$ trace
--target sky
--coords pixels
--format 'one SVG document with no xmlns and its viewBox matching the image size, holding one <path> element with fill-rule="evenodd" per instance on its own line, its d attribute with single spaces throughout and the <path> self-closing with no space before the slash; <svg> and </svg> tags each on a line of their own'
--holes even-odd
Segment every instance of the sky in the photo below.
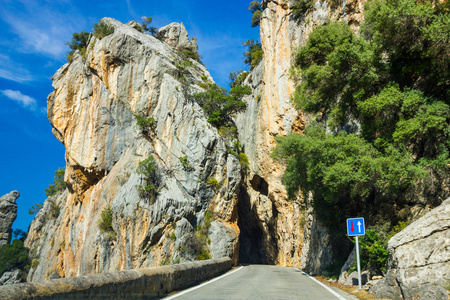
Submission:
<svg viewBox="0 0 450 300">
<path fill-rule="evenodd" d="M 55 171 L 65 166 L 64 147 L 52 134 L 51 126 L 47 118 L 46 99 L 53 89 L 51 77 L 66 61 L 66 54 L 70 50 L 65 43 L 70 41 L 73 33 L 82 31 L 91 32 L 93 24 L 103 17 L 111 17 L 125 23 L 131 20 L 140 21 L 142 16 L 153 16 L 152 26 L 161 27 L 173 22 L 183 22 L 190 36 L 198 39 L 199 52 L 204 63 L 217 83 L 228 88 L 228 74 L 233 71 L 249 69 L 243 64 L 243 54 L 245 50 L 241 43 L 250 39 L 259 40 L 259 28 L 251 28 L 251 13 L 247 10 L 250 0 L 235 0 L 219 1 L 197 0 L 111 0 L 107 1 L 93 0 L 0 0 L 0 192 L 0 196 L 17 189 L 21 195 L 17 201 L 18 207 L 18 215 L 12 229 L 27 230 L 34 216 L 27 213 L 35 203 L 43 203 L 46 197 L 45 190 L 53 181 Z"/>
</svg>

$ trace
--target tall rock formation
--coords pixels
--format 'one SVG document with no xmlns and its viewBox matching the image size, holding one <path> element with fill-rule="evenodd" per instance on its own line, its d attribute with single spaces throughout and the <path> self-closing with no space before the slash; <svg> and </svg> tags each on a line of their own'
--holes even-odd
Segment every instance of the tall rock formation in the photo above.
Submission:
<svg viewBox="0 0 450 300">
<path fill-rule="evenodd" d="M 62 66 L 53 77 L 54 91 L 48 96 L 48 115 L 54 134 L 66 147 L 66 179 L 68 190 L 49 198 L 32 223 L 26 243 L 39 264 L 29 272 L 29 281 L 125 269 L 146 267 L 194 259 L 208 251 L 214 256 L 231 256 L 237 264 L 238 235 L 236 206 L 241 180 L 241 167 L 238 159 L 227 152 L 226 146 L 215 129 L 207 121 L 202 109 L 192 98 L 192 94 L 201 90 L 205 82 L 212 82 L 212 78 L 202 64 L 184 55 L 187 51 L 197 53 L 195 40 L 190 41 L 182 24 L 172 24 L 162 29 L 159 40 L 140 31 L 135 21 L 127 25 L 106 17 L 103 21 L 116 28 L 114 33 L 99 40 L 91 35 L 85 54 L 75 53 L 73 61 Z M 139 191 L 145 187 L 145 178 L 136 172 L 139 163 L 150 157 L 155 159 L 158 179 L 157 196 L 154 200 Z M 218 233 L 226 243 L 199 245 L 199 227 L 206 215 L 209 228 L 202 240 L 215 241 Z M 107 219 L 108 214 L 112 215 L 112 227 L 102 233 L 98 224 Z M 137 126 L 136 115 L 148 120 L 148 129 Z M 211 177 L 220 184 L 216 187 L 208 184 Z"/>
<path fill-rule="evenodd" d="M 251 171 L 244 184 L 246 188 L 241 190 L 239 203 L 247 203 L 247 207 L 251 208 L 249 217 L 242 212 L 242 216 L 254 221 L 250 233 L 241 235 L 241 250 L 244 244 L 255 242 L 250 236 L 259 236 L 259 243 L 263 246 L 253 249 L 253 257 L 260 257 L 260 261 L 285 265 L 295 265 L 316 274 L 329 264 L 332 259 L 330 239 L 327 229 L 316 220 L 313 210 L 306 195 L 294 200 L 287 200 L 287 193 L 281 181 L 284 170 L 282 165 L 269 157 L 276 144 L 275 138 L 292 132 L 301 133 L 310 118 L 295 108 L 290 99 L 295 87 L 289 71 L 291 67 L 295 52 L 299 46 L 303 45 L 314 28 L 331 20 L 343 20 L 349 23 L 355 31 L 359 31 L 359 25 L 363 19 L 363 5 L 365 1 L 345 1 L 336 5 L 330 5 L 328 1 L 315 1 L 313 7 L 307 10 L 303 18 L 299 20 L 294 19 L 292 12 L 295 1 L 289 0 L 262 0 L 263 11 L 260 24 L 261 43 L 264 53 L 263 61 L 254 68 L 247 80 L 253 89 L 253 95 L 247 99 L 248 105 L 246 112 L 238 115 L 237 120 L 239 137 L 249 158 Z"/>
<path fill-rule="evenodd" d="M 12 236 L 12 225 L 15 220 L 17 216 L 17 205 L 15 202 L 20 195 L 18 191 L 13 191 L 5 195 L 0 198 L 0 247 L 7 244 L 10 244 Z"/>
</svg>

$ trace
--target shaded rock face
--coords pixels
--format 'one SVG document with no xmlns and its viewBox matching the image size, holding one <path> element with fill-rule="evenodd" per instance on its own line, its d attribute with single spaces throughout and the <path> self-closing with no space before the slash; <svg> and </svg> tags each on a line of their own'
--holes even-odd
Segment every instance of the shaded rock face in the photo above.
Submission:
<svg viewBox="0 0 450 300">
<path fill-rule="evenodd" d="M 388 242 L 389 262 L 388 270 L 385 278 L 376 285 L 371 288 L 370 292 L 375 293 L 377 298 L 408 299 L 439 299 L 448 300 L 446 288 L 449 289 L 450 283 L 450 197 L 436 208 L 429 212 L 421 218 L 412 223 L 392 238 Z"/>
<path fill-rule="evenodd" d="M 237 245 L 239 232 L 235 210 L 241 181 L 241 169 L 238 159 L 227 153 L 225 145 L 215 129 L 207 122 L 202 110 L 192 98 L 192 94 L 202 89 L 197 85 L 205 78 L 213 82 L 206 68 L 195 60 L 179 57 L 178 46 L 192 45 L 183 26 L 174 24 L 163 30 L 169 39 L 165 43 L 132 27 L 108 18 L 103 19 L 115 27 L 115 32 L 99 40 L 91 36 L 85 58 L 76 53 L 73 61 L 60 68 L 53 77 L 54 91 L 48 96 L 48 115 L 54 134 L 66 147 L 66 179 L 68 190 L 47 200 L 31 225 L 26 245 L 38 259 L 38 266 L 30 271 L 28 281 L 36 281 L 56 277 L 65 277 L 109 271 L 154 266 L 166 263 L 194 259 L 195 255 L 181 247 L 177 242 L 194 236 L 194 231 L 208 210 L 216 223 L 212 227 L 210 241 L 219 233 L 227 242 L 208 247 L 212 256 L 227 254 L 237 262 Z M 139 185 L 145 185 L 143 176 L 136 173 L 137 164 L 150 156 L 154 158 L 160 182 L 156 199 L 151 199 L 139 192 Z M 112 211 L 112 231 L 101 233 L 98 224 L 102 219 L 101 212 L 110 207 Z M 153 127 L 145 132 L 136 123 L 136 115 L 154 119 Z M 190 60 L 189 67 L 180 75 L 176 61 Z M 208 185 L 208 179 L 213 177 L 220 183 L 217 190 Z M 175 232 L 176 240 L 171 238 Z"/>
<path fill-rule="evenodd" d="M 328 231 L 316 219 L 310 203 L 304 195 L 292 200 L 287 200 L 287 193 L 281 181 L 284 170 L 283 165 L 273 160 L 270 155 L 276 144 L 275 137 L 292 133 L 301 133 L 310 119 L 294 107 L 290 98 L 296 87 L 289 74 L 296 49 L 305 43 L 309 35 L 316 26 L 327 22 L 331 19 L 347 21 L 357 32 L 363 17 L 362 10 L 365 1 L 348 1 L 335 7 L 329 6 L 327 1 L 317 1 L 301 20 L 297 21 L 292 18 L 292 7 L 295 1 L 285 0 L 262 0 L 263 10 L 260 25 L 261 42 L 264 53 L 263 61 L 251 71 L 245 82 L 253 88 L 253 95 L 247 98 L 247 111 L 238 115 L 236 121 L 240 140 L 250 161 L 250 171 L 244 182 L 245 193 L 241 192 L 239 202 L 243 201 L 248 204 L 240 205 L 239 216 L 252 221 L 241 225 L 241 237 L 240 254 L 262 262 L 290 266 L 294 265 L 317 274 L 333 260 Z"/>
<path fill-rule="evenodd" d="M 10 244 L 12 236 L 12 225 L 15 220 L 17 216 L 17 205 L 15 202 L 20 195 L 18 191 L 13 191 L 5 195 L 0 198 L 0 247 L 7 244 Z"/>
</svg>

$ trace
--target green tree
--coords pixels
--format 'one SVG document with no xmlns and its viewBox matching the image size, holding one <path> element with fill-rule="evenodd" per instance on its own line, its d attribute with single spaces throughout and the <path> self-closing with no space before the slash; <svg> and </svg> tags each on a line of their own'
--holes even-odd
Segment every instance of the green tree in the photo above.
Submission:
<svg viewBox="0 0 450 300">
<path fill-rule="evenodd" d="M 250 70 L 251 69 L 255 68 L 262 59 L 263 57 L 263 52 L 261 42 L 260 44 L 257 40 L 256 43 L 253 39 L 247 41 L 243 43 L 243 46 L 247 47 L 248 49 L 244 54 L 244 63 L 250 66 Z"/>
<path fill-rule="evenodd" d="M 140 162 L 136 170 L 137 174 L 142 176 L 143 184 L 137 186 L 138 189 L 142 197 L 149 198 L 150 203 L 154 202 L 159 191 L 160 190 L 161 178 L 160 174 L 158 173 L 157 164 L 153 156 L 149 156 L 148 158 Z"/>
<path fill-rule="evenodd" d="M 292 13 L 294 20 L 298 20 L 302 19 L 305 14 L 309 8 L 313 6 L 314 1 L 310 0 L 297 0 L 292 7 Z"/>
<path fill-rule="evenodd" d="M 311 126 L 306 128 L 306 135 L 293 134 L 277 139 L 278 145 L 275 149 L 273 157 L 285 162 L 287 166 L 282 181 L 291 197 L 295 197 L 301 189 L 305 194 L 312 192 L 314 199 L 314 208 L 319 218 L 327 225 L 344 224 L 346 216 L 362 213 L 371 214 L 374 197 L 381 199 L 407 191 L 416 179 L 423 177 L 426 173 L 419 167 L 412 164 L 412 156 L 405 149 L 390 147 L 383 154 L 362 138 L 354 134 L 348 134 L 341 132 L 336 136 L 327 134 L 320 128 L 316 126 Z"/>
<path fill-rule="evenodd" d="M 93 26 L 94 35 L 97 39 L 101 40 L 104 37 L 113 34 L 115 30 L 115 28 L 113 25 L 109 24 L 105 21 L 104 20 L 100 20 L 99 23 L 95 23 Z"/>
<path fill-rule="evenodd" d="M 50 184 L 48 188 L 45 191 L 46 196 L 53 196 L 62 191 L 66 189 L 66 183 L 64 182 L 64 178 L 65 170 L 60 168 L 56 171 L 55 170 L 54 184 Z"/>
<path fill-rule="evenodd" d="M 85 53 L 88 43 L 89 37 L 89 33 L 82 31 L 78 33 L 73 33 L 71 42 L 70 43 L 66 43 L 66 45 L 68 45 L 71 50 L 67 55 L 67 60 L 70 62 L 73 58 L 74 53 L 78 50 L 83 54 Z"/>
<path fill-rule="evenodd" d="M 251 27 L 254 27 L 259 26 L 261 17 L 262 15 L 262 10 L 261 3 L 258 1 L 252 1 L 249 6 L 248 10 L 252 13 L 252 18 Z"/>
<path fill-rule="evenodd" d="M 0 247 L 0 278 L 6 271 L 11 271 L 15 269 L 18 269 L 22 271 L 28 271 L 28 266 L 30 262 L 29 255 L 29 249 L 24 246 L 22 240 L 15 239 L 11 244 Z"/>
<path fill-rule="evenodd" d="M 152 17 L 149 17 L 143 16 L 141 25 L 144 31 L 148 33 L 153 36 L 157 36 L 158 32 L 158 28 L 157 27 L 149 26 L 150 25 L 152 21 Z"/>
<path fill-rule="evenodd" d="M 208 122 L 217 127 L 223 126 L 232 122 L 231 115 L 245 110 L 246 106 L 246 103 L 242 101 L 244 96 L 251 94 L 251 88 L 247 86 L 236 86 L 230 89 L 229 94 L 226 89 L 215 84 L 209 83 L 205 91 L 197 94 L 195 96 L 196 101 L 201 105 L 208 118 Z"/>
<path fill-rule="evenodd" d="M 405 0 L 391 0 L 387 1 L 373 0 L 368 2 L 365 17 L 365 21 L 363 33 L 366 38 L 370 39 L 378 52 L 387 58 L 391 78 L 400 85 L 400 88 L 408 87 L 418 89 L 450 104 L 450 36 L 449 32 L 450 20 L 450 6 L 448 1 L 427 0 L 423 1 Z"/>
</svg>

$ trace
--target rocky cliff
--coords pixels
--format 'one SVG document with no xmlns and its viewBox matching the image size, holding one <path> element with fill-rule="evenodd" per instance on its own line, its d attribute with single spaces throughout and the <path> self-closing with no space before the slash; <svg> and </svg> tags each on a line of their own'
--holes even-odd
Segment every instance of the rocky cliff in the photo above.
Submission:
<svg viewBox="0 0 450 300">
<path fill-rule="evenodd" d="M 235 261 L 300 266 L 311 272 L 318 272 L 332 260 L 327 230 L 315 220 L 314 214 L 305 196 L 289 201 L 281 181 L 283 166 L 270 158 L 276 136 L 302 131 L 309 119 L 291 105 L 290 96 L 295 86 L 288 73 L 295 49 L 304 43 L 314 27 L 331 19 L 344 19 L 358 29 L 362 19 L 362 2 L 347 2 L 337 6 L 330 6 L 327 1 L 317 1 L 301 20 L 295 20 L 292 15 L 293 0 L 262 1 L 263 11 L 260 28 L 264 59 L 252 70 L 245 83 L 252 87 L 252 96 L 246 98 L 247 109 L 235 118 L 239 137 L 250 162 L 249 172 L 243 172 L 238 159 L 229 153 L 223 140 L 208 122 L 201 108 L 191 96 L 213 81 L 205 67 L 191 56 L 197 52 L 195 39 L 190 40 L 183 25 L 174 23 L 160 29 L 157 38 L 144 33 L 137 22 L 122 24 L 112 19 L 103 19 L 115 29 L 114 33 L 99 39 L 91 35 L 85 53 L 76 52 L 72 61 L 59 69 L 53 78 L 54 92 L 48 96 L 48 115 L 54 134 L 66 147 L 66 174 L 67 190 L 48 199 L 32 223 L 26 243 L 36 261 L 27 280 L 35 280 L 158 265 L 194 259 L 205 251 L 214 257 L 229 256 Z M 151 157 L 155 160 L 158 177 L 157 195 L 153 199 L 142 195 L 145 179 L 138 171 L 139 164 Z M 108 212 L 112 219 L 110 231 L 101 231 L 99 225 Z M 206 246 L 198 245 L 200 240 L 208 242 Z M 145 130 L 139 120 L 147 122 Z M 219 185 L 210 184 L 213 178 Z"/>
<path fill-rule="evenodd" d="M 247 81 L 253 88 L 253 95 L 247 99 L 248 105 L 246 112 L 238 115 L 237 120 L 239 137 L 249 158 L 251 170 L 244 183 L 245 188 L 241 189 L 239 204 L 247 203 L 249 215 L 241 215 L 247 219 L 253 221 L 249 234 L 241 233 L 241 245 L 248 243 L 255 243 L 254 236 L 259 236 L 258 243 L 263 246 L 252 250 L 252 257 L 259 257 L 259 261 L 289 266 L 295 265 L 313 273 L 318 273 L 332 261 L 330 238 L 326 228 L 316 220 L 312 207 L 308 203 L 307 195 L 295 200 L 287 200 L 286 191 L 281 181 L 284 170 L 282 165 L 269 157 L 276 143 L 275 138 L 292 132 L 301 133 L 310 118 L 295 108 L 290 99 L 295 87 L 290 71 L 295 51 L 305 43 L 310 33 L 315 27 L 332 19 L 347 21 L 357 33 L 363 18 L 363 6 L 366 1 L 346 1 L 340 2 L 316 1 L 300 20 L 293 17 L 293 7 L 296 1 L 284 0 L 263 0 L 262 5 L 263 11 L 260 24 L 261 43 L 264 53 L 263 61 L 250 73 Z"/>
<path fill-rule="evenodd" d="M 18 191 L 13 191 L 1 197 L 0 198 L 0 247 L 7 244 L 10 244 L 12 236 L 12 225 L 15 220 L 17 216 L 17 205 L 15 202 L 20 195 Z"/>
<path fill-rule="evenodd" d="M 184 55 L 186 51 L 197 53 L 195 40 L 190 40 L 183 25 L 174 23 L 160 30 L 159 39 L 144 33 L 135 21 L 126 25 L 107 17 L 104 21 L 115 28 L 114 33 L 99 39 L 91 35 L 85 54 L 76 52 L 72 61 L 61 67 L 53 77 L 54 91 L 48 96 L 48 117 L 53 127 L 53 133 L 66 147 L 66 167 L 65 180 L 68 186 L 67 190 L 46 200 L 44 206 L 31 225 L 26 243 L 37 262 L 29 273 L 28 281 L 159 265 L 195 259 L 203 251 L 215 257 L 230 256 L 237 262 L 238 235 L 236 206 L 241 180 L 241 167 L 237 158 L 229 154 L 216 129 L 208 123 L 202 109 L 190 96 L 201 89 L 200 84 L 213 80 L 201 63 Z M 145 177 L 136 171 L 138 164 L 148 158 L 154 160 L 158 181 L 156 197 L 152 199 L 141 191 L 145 186 Z M 109 215 L 112 219 L 110 227 L 102 231 L 98 223 L 106 223 Z M 148 128 L 137 125 L 138 118 L 147 122 Z M 218 181 L 217 187 L 207 183 L 210 177 Z M 203 232 L 204 237 L 199 237 L 198 227 L 204 223 Z M 214 243 L 219 237 L 227 243 Z M 199 245 L 199 240 L 205 241 L 206 245 Z"/>
</svg>

